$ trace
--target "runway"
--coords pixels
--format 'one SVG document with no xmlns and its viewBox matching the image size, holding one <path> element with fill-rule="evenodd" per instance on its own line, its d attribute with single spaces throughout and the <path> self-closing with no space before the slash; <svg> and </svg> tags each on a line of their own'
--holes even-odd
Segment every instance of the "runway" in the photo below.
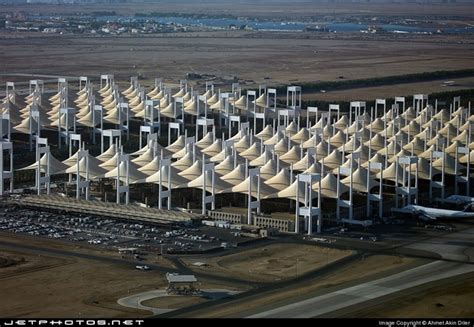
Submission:
<svg viewBox="0 0 474 327">
<path fill-rule="evenodd" d="M 327 294 L 315 297 L 248 316 L 248 318 L 308 318 L 315 317 L 354 305 L 358 304 L 400 291 L 419 286 L 434 281 L 467 273 L 474 271 L 474 265 L 456 263 L 452 262 L 439 261 L 436 261 L 396 274 L 373 281 L 343 289 Z"/>
</svg>

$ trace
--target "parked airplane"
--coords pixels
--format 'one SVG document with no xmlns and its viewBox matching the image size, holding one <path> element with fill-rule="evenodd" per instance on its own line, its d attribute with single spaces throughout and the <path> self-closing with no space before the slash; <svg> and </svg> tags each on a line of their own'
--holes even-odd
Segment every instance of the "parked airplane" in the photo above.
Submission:
<svg viewBox="0 0 474 327">
<path fill-rule="evenodd" d="M 474 197 L 465 196 L 461 195 L 452 195 L 448 197 L 447 196 L 446 200 L 458 203 L 459 204 L 469 204 L 474 205 Z"/>
<path fill-rule="evenodd" d="M 433 208 L 416 205 L 408 205 L 400 209 L 393 210 L 394 212 L 401 213 L 411 214 L 421 219 L 426 220 L 431 220 L 451 218 L 455 219 L 456 218 L 474 218 L 474 212 L 468 212 L 464 211 L 452 210 Z M 465 209 L 465 210 L 470 207 L 470 203 Z"/>
</svg>

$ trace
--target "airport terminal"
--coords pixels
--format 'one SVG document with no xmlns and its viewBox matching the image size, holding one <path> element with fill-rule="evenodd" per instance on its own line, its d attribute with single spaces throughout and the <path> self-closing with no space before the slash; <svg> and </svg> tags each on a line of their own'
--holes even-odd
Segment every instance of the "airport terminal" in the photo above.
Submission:
<svg viewBox="0 0 474 327">
<path fill-rule="evenodd" d="M 0 0 L 0 295 L 0 321 L 61 323 L 65 321 L 124 323 L 138 319 L 155 325 L 157 318 L 318 318 L 318 324 L 332 318 L 363 318 L 363 324 L 472 324 L 474 291 L 474 108 L 474 2 L 470 0 L 75 0 Z"/>
<path fill-rule="evenodd" d="M 470 101 L 459 96 L 438 99 L 427 94 L 306 107 L 300 86 L 244 88 L 236 82 L 225 85 L 156 79 L 151 82 L 134 77 L 121 81 L 110 75 L 7 82 L 1 106 L 0 229 L 0 244 L 8 251 L 28 252 L 27 261 L 52 268 L 57 260 L 88 260 L 86 265 L 77 263 L 80 283 L 83 269 L 92 273 L 88 281 L 98 289 L 70 311 L 83 305 L 89 310 L 122 312 L 173 317 L 314 317 L 330 313 L 335 316 L 348 312 L 363 315 L 377 307 L 365 306 L 368 299 L 376 299 L 433 283 L 445 283 L 443 278 L 470 277 L 472 266 L 471 242 L 473 193 L 471 182 L 474 119 Z M 320 287 L 330 287 L 333 292 L 303 300 L 293 292 L 313 294 Z M 0 262 L 6 268 L 10 263 L 21 271 L 21 260 L 7 257 Z M 275 292 L 290 298 L 269 307 Z M 355 279 L 360 285 L 339 290 L 338 286 Z M 59 278 L 48 279 L 51 289 L 60 286 Z M 460 287 L 458 281 L 451 285 L 453 291 Z M 117 273 L 123 281 L 114 285 Z M 117 265 L 112 269 L 104 268 L 104 264 Z"/>
<path fill-rule="evenodd" d="M 278 94 L 276 89 L 261 85 L 258 90 L 243 89 L 236 83 L 220 89 L 209 83 L 201 90 L 182 80 L 175 84 L 156 79 L 154 85 L 142 85 L 136 76 L 127 81 L 116 81 L 113 75 L 100 75 L 100 81 L 82 77 L 75 81 L 59 78 L 56 83 L 31 80 L 20 85 L 8 81 L 2 107 L 2 160 L 0 192 L 5 195 L 22 195 L 18 201 L 41 208 L 67 209 L 112 216 L 178 224 L 205 218 L 311 235 L 320 232 L 324 225 L 344 224 L 366 226 L 383 222 L 394 215 L 407 214 L 430 220 L 443 216 L 470 214 L 431 208 L 441 204 L 470 205 L 470 169 L 473 143 L 471 139 L 474 117 L 470 111 L 470 102 L 463 104 L 461 97 L 454 97 L 450 103 L 439 103 L 425 94 L 415 94 L 410 102 L 404 97 L 396 97 L 392 104 L 384 99 L 376 99 L 369 105 L 362 101 L 351 101 L 349 109 L 333 103 L 326 108 L 302 107 L 301 86 L 288 86 L 285 94 Z M 22 180 L 14 182 L 18 173 Z"/>
</svg>

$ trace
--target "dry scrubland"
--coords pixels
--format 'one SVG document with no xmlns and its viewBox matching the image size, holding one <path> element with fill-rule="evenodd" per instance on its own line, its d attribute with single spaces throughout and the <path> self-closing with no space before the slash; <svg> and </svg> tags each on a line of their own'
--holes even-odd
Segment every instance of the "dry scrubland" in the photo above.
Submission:
<svg viewBox="0 0 474 327">
<path fill-rule="evenodd" d="M 324 93 L 319 92 L 315 93 L 307 93 L 303 95 L 303 99 L 306 100 L 338 101 L 371 100 L 378 98 L 392 98 L 396 96 L 413 95 L 414 93 L 429 94 L 437 92 L 454 91 L 466 89 L 474 89 L 474 77 L 470 77 L 466 78 L 459 78 L 439 80 L 427 82 L 408 83 L 404 84 L 380 86 L 374 87 L 357 88 L 345 90 L 332 91 L 328 91 Z M 455 84 L 451 86 L 443 86 L 442 83 L 451 79 Z"/>
<path fill-rule="evenodd" d="M 459 44 L 458 36 L 452 40 L 441 37 L 425 38 L 415 37 L 410 41 L 404 38 L 374 40 L 354 39 L 303 39 L 295 33 L 281 33 L 235 32 L 217 32 L 139 37 L 93 37 L 89 36 L 16 34 L 0 35 L 0 71 L 4 73 L 29 73 L 72 76 L 97 76 L 103 73 L 110 73 L 127 80 L 130 76 L 139 75 L 145 78 L 163 77 L 167 80 L 177 80 L 191 72 L 214 75 L 227 80 L 235 75 L 244 84 L 254 85 L 260 83 L 271 85 L 303 82 L 340 80 L 341 75 L 344 79 L 354 79 L 442 70 L 452 70 L 473 68 L 474 60 L 471 54 L 474 49 L 474 42 Z M 9 80 L 28 81 L 28 77 L 0 76 L 0 83 Z"/>
<path fill-rule="evenodd" d="M 316 246 L 297 244 L 273 244 L 271 245 L 257 248 L 219 257 L 205 258 L 187 258 L 182 260 L 191 267 L 194 262 L 204 262 L 209 265 L 201 268 L 195 268 L 210 273 L 225 276 L 232 276 L 251 281 L 269 282 L 292 278 L 322 267 L 349 255 L 353 252 Z"/>
<path fill-rule="evenodd" d="M 456 70 L 474 67 L 474 42 L 470 35 L 364 35 L 359 33 L 347 34 L 232 31 L 215 31 L 211 32 L 179 33 L 139 36 L 45 35 L 41 33 L 0 33 L 0 83 L 10 80 L 25 81 L 30 77 L 1 76 L 2 73 L 30 73 L 52 75 L 79 76 L 83 75 L 94 76 L 110 73 L 126 80 L 131 76 L 138 75 L 150 82 L 154 77 L 162 77 L 169 81 L 176 81 L 184 77 L 187 72 L 215 75 L 217 84 L 230 85 L 232 77 L 237 77 L 243 86 L 253 87 L 261 82 L 272 86 L 310 82 L 358 79 L 444 70 Z M 222 15 L 228 14 L 238 16 L 302 20 L 309 16 L 328 17 L 339 15 L 367 17 L 401 16 L 437 18 L 460 26 L 474 22 L 474 4 L 443 5 L 337 4 L 284 1 L 270 5 L 268 1 L 253 2 L 249 0 L 236 2 L 230 1 L 165 1 L 158 3 L 136 4 L 55 6 L 42 5 L 10 6 L 0 6 L 0 12 L 18 11 L 48 13 L 88 13 L 104 11 L 114 11 L 120 15 L 151 12 Z M 356 89 L 354 99 L 371 98 L 377 90 Z M 416 84 L 410 88 L 396 89 L 397 95 L 413 94 Z M 423 91 L 441 91 L 446 89 L 432 84 L 428 87 L 421 85 Z M 315 94 L 312 98 L 325 99 L 326 95 Z"/>
<path fill-rule="evenodd" d="M 40 255 L 0 249 L 0 307 L 0 317 L 134 317 L 150 315 L 145 311 L 139 311 L 120 306 L 116 302 L 119 298 L 132 294 L 167 286 L 164 274 L 157 271 L 151 271 L 145 272 L 134 269 L 133 264 L 117 264 L 68 256 Z M 86 246 L 79 246 L 58 241 L 36 239 L 32 237 L 13 235 L 1 233 L 0 240 L 15 244 L 24 244 L 41 248 L 59 250 L 101 256 L 119 256 L 114 252 L 96 249 Z M 166 260 L 157 258 L 154 262 L 164 266 L 173 266 Z"/>
<path fill-rule="evenodd" d="M 142 316 L 146 313 L 124 308 L 115 303 L 117 299 L 126 295 L 165 286 L 166 282 L 163 275 L 155 272 L 144 273 L 127 266 L 116 265 L 81 259 L 62 259 L 46 256 L 39 256 L 1 250 L 0 257 L 8 257 L 18 262 L 8 267 L 0 268 L 1 293 L 0 302 L 0 317 L 121 317 Z"/>
</svg>

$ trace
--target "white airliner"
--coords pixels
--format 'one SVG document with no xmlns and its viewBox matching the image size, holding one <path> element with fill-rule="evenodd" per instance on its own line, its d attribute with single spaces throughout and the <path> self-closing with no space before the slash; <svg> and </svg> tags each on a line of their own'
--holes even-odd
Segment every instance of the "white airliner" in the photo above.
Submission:
<svg viewBox="0 0 474 327">
<path fill-rule="evenodd" d="M 417 205 L 408 205 L 402 208 L 393 210 L 394 212 L 401 213 L 405 213 L 414 215 L 421 219 L 428 220 L 445 219 L 450 218 L 454 219 L 461 218 L 474 218 L 474 212 L 467 212 L 463 211 L 442 209 L 426 207 Z"/>
<path fill-rule="evenodd" d="M 474 197 L 459 195 L 452 195 L 448 197 L 447 196 L 446 200 L 454 202 L 456 202 L 459 204 L 474 204 Z"/>
</svg>

